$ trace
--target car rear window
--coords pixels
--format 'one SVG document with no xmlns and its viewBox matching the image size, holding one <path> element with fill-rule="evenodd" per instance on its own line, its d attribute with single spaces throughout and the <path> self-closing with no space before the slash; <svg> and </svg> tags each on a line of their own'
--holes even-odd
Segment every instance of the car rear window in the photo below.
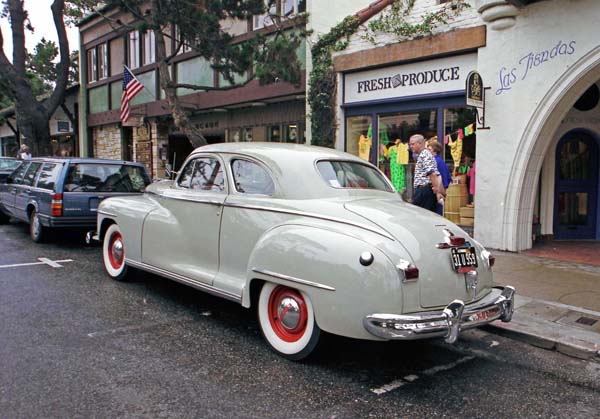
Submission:
<svg viewBox="0 0 600 419">
<path fill-rule="evenodd" d="M 41 170 L 38 178 L 37 187 L 40 188 L 50 190 L 54 190 L 57 180 L 63 166 L 62 164 L 56 163 L 45 163 Z"/>
<path fill-rule="evenodd" d="M 10 159 L 0 158 L 0 170 L 5 171 L 13 170 L 20 165 L 21 161 L 20 160 Z"/>
<path fill-rule="evenodd" d="M 143 192 L 150 181 L 145 171 L 142 167 L 136 166 L 112 164 L 80 163 L 70 165 L 64 187 L 64 192 Z"/>
<path fill-rule="evenodd" d="M 378 190 L 388 192 L 393 192 L 393 190 L 382 174 L 372 167 L 358 162 L 348 161 L 318 161 L 317 167 L 323 179 L 331 186 L 335 188 L 370 189 Z"/>
</svg>

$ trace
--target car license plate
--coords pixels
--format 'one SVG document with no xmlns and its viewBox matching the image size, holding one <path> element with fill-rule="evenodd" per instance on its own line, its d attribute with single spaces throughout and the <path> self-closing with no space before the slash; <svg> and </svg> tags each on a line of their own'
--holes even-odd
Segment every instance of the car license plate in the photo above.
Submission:
<svg viewBox="0 0 600 419">
<path fill-rule="evenodd" d="M 463 248 L 451 248 L 452 262 L 454 270 L 458 271 L 461 268 L 473 267 L 477 267 L 477 260 L 475 251 L 475 247 L 465 247 Z"/>
</svg>

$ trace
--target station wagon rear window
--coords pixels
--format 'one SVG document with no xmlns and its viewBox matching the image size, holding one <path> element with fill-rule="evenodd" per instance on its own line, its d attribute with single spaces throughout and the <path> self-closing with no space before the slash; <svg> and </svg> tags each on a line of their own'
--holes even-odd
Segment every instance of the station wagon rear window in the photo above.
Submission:
<svg viewBox="0 0 600 419">
<path fill-rule="evenodd" d="M 145 188 L 150 182 L 143 168 L 136 166 L 113 164 L 80 163 L 71 165 L 68 172 L 64 187 L 64 192 L 143 192 Z"/>
<path fill-rule="evenodd" d="M 393 189 L 379 172 L 370 166 L 356 162 L 350 161 L 330 161 L 326 160 L 317 162 L 317 167 L 323 179 L 331 186 L 335 188 L 366 189 L 378 190 L 388 192 L 393 192 Z"/>
</svg>

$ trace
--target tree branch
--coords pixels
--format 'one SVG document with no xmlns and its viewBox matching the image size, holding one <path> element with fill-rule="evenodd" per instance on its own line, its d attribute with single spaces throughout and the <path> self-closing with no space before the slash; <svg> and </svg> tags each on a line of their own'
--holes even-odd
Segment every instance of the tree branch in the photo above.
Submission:
<svg viewBox="0 0 600 419">
<path fill-rule="evenodd" d="M 10 20 L 12 33 L 13 49 L 13 65 L 18 74 L 24 74 L 25 70 L 25 62 L 26 52 L 25 43 L 24 24 L 26 15 L 23 8 L 23 2 L 20 0 L 9 0 L 8 5 L 9 3 Z"/>
<path fill-rule="evenodd" d="M 68 80 L 70 61 L 70 54 L 68 40 L 63 19 L 64 11 L 64 0 L 54 0 L 51 8 L 55 27 L 56 27 L 59 43 L 60 61 L 57 67 L 57 78 L 55 88 L 52 94 L 48 100 L 43 103 L 49 117 L 64 100 Z"/>
</svg>

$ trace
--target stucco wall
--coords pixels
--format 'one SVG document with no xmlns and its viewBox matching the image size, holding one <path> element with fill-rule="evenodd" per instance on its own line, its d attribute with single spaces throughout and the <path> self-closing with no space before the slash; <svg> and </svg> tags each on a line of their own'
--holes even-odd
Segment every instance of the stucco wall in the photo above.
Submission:
<svg viewBox="0 0 600 419">
<path fill-rule="evenodd" d="M 477 142 L 476 237 L 488 247 L 512 250 L 520 250 L 531 246 L 531 218 L 537 182 L 543 160 L 556 138 L 556 130 L 578 96 L 585 90 L 586 86 L 575 86 L 577 81 L 592 70 L 585 62 L 593 59 L 590 54 L 598 47 L 597 31 L 600 13 L 600 4 L 594 0 L 549 0 L 520 9 L 515 26 L 502 31 L 488 30 L 486 47 L 479 50 L 479 70 L 486 86 L 490 86 L 486 99 L 486 123 L 492 128 L 488 131 L 478 130 Z M 567 100 L 560 100 L 570 94 L 574 97 Z"/>
</svg>

